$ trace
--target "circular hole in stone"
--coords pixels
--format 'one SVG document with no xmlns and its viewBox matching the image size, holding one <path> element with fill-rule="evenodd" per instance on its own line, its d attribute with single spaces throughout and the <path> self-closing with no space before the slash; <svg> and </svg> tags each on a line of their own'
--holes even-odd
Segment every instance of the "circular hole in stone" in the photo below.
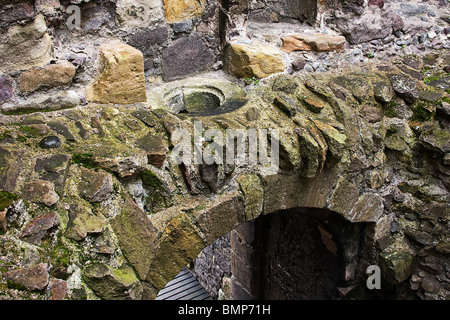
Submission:
<svg viewBox="0 0 450 320">
<path fill-rule="evenodd" d="M 198 92 L 193 92 L 184 95 L 184 99 L 185 107 L 188 113 L 201 113 L 218 108 L 221 104 L 221 99 L 214 94 L 209 92 L 196 91 Z"/>
<path fill-rule="evenodd" d="M 165 94 L 165 102 L 172 112 L 178 114 L 183 113 L 188 115 L 203 116 L 207 116 L 218 115 L 231 112 L 243 106 L 247 101 L 243 92 L 238 94 L 234 93 L 227 95 L 219 88 L 209 85 L 194 85 L 192 86 L 183 86 L 174 88 Z"/>
</svg>

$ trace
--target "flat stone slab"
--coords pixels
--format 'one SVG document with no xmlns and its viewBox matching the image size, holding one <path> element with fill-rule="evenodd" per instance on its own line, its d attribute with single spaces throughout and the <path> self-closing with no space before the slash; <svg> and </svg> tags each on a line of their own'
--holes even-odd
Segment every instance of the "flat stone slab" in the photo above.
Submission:
<svg viewBox="0 0 450 320">
<path fill-rule="evenodd" d="M 346 41 L 345 37 L 341 36 L 337 36 L 325 34 L 295 34 L 282 37 L 283 44 L 281 48 L 284 52 L 303 51 L 316 51 L 320 52 L 324 51 L 341 50 L 345 49 L 345 45 Z"/>
</svg>

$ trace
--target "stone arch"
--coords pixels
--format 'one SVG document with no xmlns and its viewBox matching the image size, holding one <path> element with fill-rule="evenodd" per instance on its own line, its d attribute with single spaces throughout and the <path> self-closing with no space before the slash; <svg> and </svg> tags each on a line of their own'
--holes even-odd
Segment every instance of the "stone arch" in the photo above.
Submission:
<svg viewBox="0 0 450 320">
<path fill-rule="evenodd" d="M 383 206 L 376 195 L 363 194 L 359 196 L 359 188 L 353 183 L 339 175 L 336 167 L 325 168 L 312 179 L 303 178 L 297 175 L 287 175 L 283 174 L 264 176 L 253 174 L 246 174 L 238 177 L 239 190 L 219 197 L 207 205 L 194 203 L 188 208 L 173 207 L 165 211 L 161 216 L 167 217 L 165 221 L 158 221 L 154 216 L 152 223 L 161 231 L 161 235 L 155 257 L 149 267 L 149 271 L 146 280 L 158 290 L 162 289 L 166 283 L 170 281 L 206 247 L 222 236 L 235 229 L 242 224 L 278 212 L 296 210 L 302 213 L 307 213 L 316 220 L 324 222 L 331 212 L 349 225 L 354 225 L 359 222 L 374 222 L 383 213 Z M 349 281 L 355 277 L 358 249 L 347 244 L 338 244 L 342 249 L 343 258 L 346 259 L 344 280 Z"/>
</svg>

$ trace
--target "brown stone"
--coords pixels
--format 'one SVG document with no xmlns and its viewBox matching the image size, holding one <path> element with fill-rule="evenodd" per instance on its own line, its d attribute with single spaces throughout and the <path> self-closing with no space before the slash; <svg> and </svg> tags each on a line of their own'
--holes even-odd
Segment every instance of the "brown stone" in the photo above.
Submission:
<svg viewBox="0 0 450 320">
<path fill-rule="evenodd" d="M 86 90 L 86 97 L 90 102 L 105 103 L 130 104 L 140 102 L 146 102 L 146 92 L 144 70 L 144 63 L 143 54 L 138 50 L 117 40 L 102 45 L 100 49 L 100 60 L 103 67 L 99 76 Z"/>
<path fill-rule="evenodd" d="M 54 184 L 50 182 L 41 180 L 37 180 L 30 183 L 26 184 L 23 191 L 23 195 L 25 199 L 37 203 L 41 203 L 47 206 L 51 206 L 58 202 L 59 198 L 58 194 L 55 191 Z"/>
<path fill-rule="evenodd" d="M 13 270 L 7 272 L 3 274 L 4 277 L 7 281 L 8 287 L 13 288 L 17 288 L 24 289 L 30 291 L 42 291 L 47 285 L 49 281 L 48 267 L 46 263 L 41 263 L 32 267 L 24 268 L 20 268 Z"/>
<path fill-rule="evenodd" d="M 52 228 L 57 227 L 60 223 L 59 215 L 55 212 L 50 212 L 52 213 L 45 214 L 35 218 L 26 226 L 22 232 L 21 237 L 26 241 L 32 243 L 36 245 L 40 245 L 41 241 L 48 233 Z"/>
<path fill-rule="evenodd" d="M 54 87 L 64 85 L 70 83 L 75 75 L 76 71 L 75 66 L 71 63 L 67 61 L 62 61 L 56 64 L 50 64 L 40 68 L 36 68 L 25 72 L 20 75 L 19 79 L 20 85 L 19 87 L 21 92 L 31 92 L 36 90 L 42 87 Z"/>
<path fill-rule="evenodd" d="M 51 279 L 49 284 L 50 290 L 50 300 L 65 300 L 66 297 L 68 292 L 68 286 L 66 281 L 58 279 Z"/>
<path fill-rule="evenodd" d="M 4 211 L 0 211 L 0 232 L 2 232 L 6 231 L 7 223 L 6 217 L 7 209 L 2 210 Z"/>
<path fill-rule="evenodd" d="M 196 214 L 196 223 L 205 237 L 206 243 L 209 244 L 213 243 L 216 239 L 234 229 L 240 224 L 244 222 L 245 220 L 244 200 L 241 194 L 237 192 L 235 192 L 219 198 L 214 202 L 210 208 L 202 210 Z"/>
<path fill-rule="evenodd" d="M 242 78 L 249 78 L 253 77 L 260 78 L 265 78 L 273 74 L 283 72 L 286 66 L 281 52 L 277 49 L 260 43 L 246 44 L 239 44 L 230 44 L 225 51 L 225 59 L 228 71 L 232 75 Z"/>
<path fill-rule="evenodd" d="M 336 50 L 341 50 L 345 49 L 345 45 L 346 41 L 344 36 L 338 36 L 323 34 L 296 34 L 282 37 L 283 44 L 281 48 L 284 52 L 303 51 L 319 51 L 317 52 Z"/>
<path fill-rule="evenodd" d="M 107 199 L 113 191 L 113 183 L 111 175 L 105 172 L 97 172 L 83 168 L 81 168 L 82 176 L 83 180 L 78 186 L 78 190 L 81 196 L 85 198 L 91 202 L 100 202 Z"/>
</svg>

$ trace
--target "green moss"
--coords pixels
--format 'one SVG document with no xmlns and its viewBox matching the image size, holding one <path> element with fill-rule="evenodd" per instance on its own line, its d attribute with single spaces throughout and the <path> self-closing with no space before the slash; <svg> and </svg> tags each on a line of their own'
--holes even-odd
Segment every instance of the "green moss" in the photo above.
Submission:
<svg viewBox="0 0 450 320">
<path fill-rule="evenodd" d="M 450 97 L 444 96 L 446 97 L 444 97 L 440 99 L 442 101 L 440 102 L 445 102 L 450 104 Z"/>
<path fill-rule="evenodd" d="M 387 130 L 386 134 L 386 138 L 391 136 L 397 133 L 398 131 L 398 130 L 392 127 L 391 127 Z"/>
<path fill-rule="evenodd" d="M 450 74 L 448 73 L 444 73 L 442 74 L 432 75 L 424 78 L 424 83 L 428 84 L 429 83 L 432 81 L 435 81 L 440 79 L 446 76 L 449 76 Z"/>
<path fill-rule="evenodd" d="M 18 196 L 9 192 L 5 191 L 0 191 L 0 211 L 2 211 L 10 206 L 16 201 L 18 200 Z"/>
<path fill-rule="evenodd" d="M 84 153 L 73 154 L 72 159 L 73 163 L 82 165 L 84 167 L 88 169 L 94 169 L 98 168 L 98 166 L 96 162 L 93 159 L 94 156 L 92 154 Z"/>
<path fill-rule="evenodd" d="M 144 187 L 149 187 L 155 190 L 164 190 L 162 182 L 159 179 L 151 170 L 141 172 L 138 177 L 142 182 Z"/>
<path fill-rule="evenodd" d="M 398 114 L 396 110 L 397 105 L 396 102 L 392 102 L 394 101 L 390 102 L 388 106 L 386 107 L 385 112 L 385 116 L 391 118 L 395 118 Z"/>
<path fill-rule="evenodd" d="M 430 120 L 434 115 L 434 112 L 430 112 L 423 103 L 419 102 L 416 106 L 412 108 L 413 114 L 411 121 L 417 121 L 421 122 Z"/>
</svg>

